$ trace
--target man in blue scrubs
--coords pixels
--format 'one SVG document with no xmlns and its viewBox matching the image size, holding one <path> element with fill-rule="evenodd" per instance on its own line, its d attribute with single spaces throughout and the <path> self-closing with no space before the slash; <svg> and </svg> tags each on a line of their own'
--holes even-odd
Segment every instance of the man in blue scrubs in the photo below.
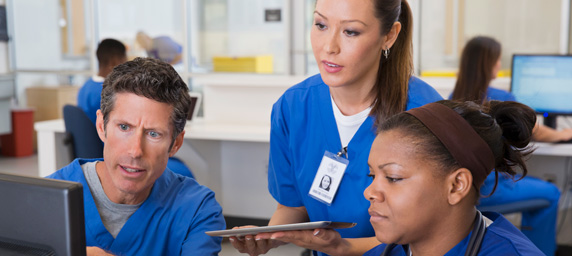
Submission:
<svg viewBox="0 0 572 256">
<path fill-rule="evenodd" d="M 193 179 L 176 174 L 166 168 L 168 159 L 176 153 L 183 143 L 185 123 L 191 100 L 186 85 L 171 65 L 152 58 L 137 58 L 116 67 L 105 80 L 102 95 L 101 109 L 97 111 L 96 128 L 104 144 L 104 159 L 77 159 L 67 166 L 48 177 L 82 183 L 84 187 L 84 201 L 86 225 L 86 242 L 88 255 L 217 255 L 220 250 L 221 238 L 206 236 L 205 231 L 225 229 L 221 206 L 216 202 L 214 194 L 210 189 L 200 185 Z"/>
<path fill-rule="evenodd" d="M 126 48 L 120 41 L 113 39 L 105 39 L 100 42 L 96 51 L 96 55 L 98 60 L 99 66 L 98 74 L 93 76 L 88 80 L 84 84 L 78 92 L 77 101 L 78 106 L 83 110 L 95 125 L 96 119 L 96 113 L 100 108 L 102 86 L 105 78 L 112 70 L 116 66 L 127 61 Z"/>
</svg>

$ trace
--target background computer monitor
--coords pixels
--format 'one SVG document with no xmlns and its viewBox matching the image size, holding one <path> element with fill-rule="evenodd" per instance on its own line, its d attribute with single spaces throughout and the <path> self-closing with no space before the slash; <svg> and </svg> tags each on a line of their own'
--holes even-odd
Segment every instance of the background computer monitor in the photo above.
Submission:
<svg viewBox="0 0 572 256">
<path fill-rule="evenodd" d="M 191 103 L 187 117 L 187 119 L 189 122 L 195 119 L 198 114 L 199 110 L 201 104 L 202 94 L 198 92 L 189 92 L 189 94 L 191 98 Z"/>
<path fill-rule="evenodd" d="M 572 55 L 528 55 L 514 54 L 512 62 L 511 91 L 519 102 L 526 104 L 544 116 L 544 124 L 556 129 L 556 116 L 561 115 L 572 115 Z"/>
<path fill-rule="evenodd" d="M 0 174 L 0 255 L 52 255 L 65 256 L 86 255 L 83 198 L 82 185 L 79 183 L 41 178 L 28 177 L 6 174 Z M 42 252 L 46 253 L 50 251 L 56 254 L 38 254 Z"/>
</svg>

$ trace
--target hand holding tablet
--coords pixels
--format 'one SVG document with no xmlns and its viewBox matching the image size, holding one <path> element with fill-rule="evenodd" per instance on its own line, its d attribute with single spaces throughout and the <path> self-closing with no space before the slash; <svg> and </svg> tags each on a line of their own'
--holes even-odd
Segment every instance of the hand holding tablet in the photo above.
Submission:
<svg viewBox="0 0 572 256">
<path fill-rule="evenodd" d="M 315 222 L 309 222 L 290 224 L 269 226 L 246 228 L 211 231 L 205 232 L 208 236 L 214 236 L 227 237 L 236 236 L 255 235 L 259 233 L 269 233 L 283 231 L 304 230 L 321 228 L 328 229 L 339 229 L 355 227 L 356 223 L 339 222 L 325 221 L 317 221 Z"/>
</svg>

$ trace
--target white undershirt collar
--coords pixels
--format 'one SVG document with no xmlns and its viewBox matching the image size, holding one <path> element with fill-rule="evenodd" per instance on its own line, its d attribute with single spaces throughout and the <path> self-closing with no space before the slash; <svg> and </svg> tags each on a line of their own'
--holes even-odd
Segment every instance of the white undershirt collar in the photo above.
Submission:
<svg viewBox="0 0 572 256">
<path fill-rule="evenodd" d="M 93 81 L 96 82 L 104 82 L 104 80 L 105 78 L 98 75 L 93 75 L 92 78 Z"/>
<path fill-rule="evenodd" d="M 335 119 L 340 137 L 341 142 L 343 147 L 347 147 L 347 146 L 361 125 L 366 120 L 370 113 L 372 108 L 371 106 L 360 112 L 354 115 L 348 116 L 344 115 L 340 110 L 334 101 L 332 96 L 330 95 L 333 110 Z"/>
</svg>

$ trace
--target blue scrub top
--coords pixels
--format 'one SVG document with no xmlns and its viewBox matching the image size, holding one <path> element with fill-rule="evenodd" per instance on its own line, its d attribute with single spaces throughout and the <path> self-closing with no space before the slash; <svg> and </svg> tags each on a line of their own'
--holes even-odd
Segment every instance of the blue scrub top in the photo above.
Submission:
<svg viewBox="0 0 572 256">
<path fill-rule="evenodd" d="M 480 250 L 477 255 L 510 255 L 533 256 L 544 255 L 534 244 L 506 219 L 500 214 L 492 212 L 485 212 L 482 214 L 494 222 L 487 228 Z M 469 243 L 472 232 L 444 255 L 449 256 L 465 255 L 466 249 Z M 382 254 L 387 244 L 382 244 L 365 253 L 364 256 L 378 256 Z M 393 249 L 389 255 L 394 256 L 407 256 L 406 251 L 402 246 L 398 245 Z"/>
<path fill-rule="evenodd" d="M 77 105 L 86 113 L 89 118 L 95 125 L 96 121 L 96 113 L 100 108 L 102 87 L 103 81 L 99 82 L 93 80 L 93 78 L 91 78 L 85 82 L 85 83 L 80 89 L 78 93 L 77 100 Z"/>
<path fill-rule="evenodd" d="M 219 230 L 226 227 L 221 207 L 215 199 L 214 194 L 211 190 L 199 184 L 193 179 L 176 174 L 168 169 L 156 180 L 148 197 L 126 222 L 115 238 L 109 233 L 103 224 L 94 200 L 82 170 L 81 165 L 89 161 L 102 160 L 104 159 L 76 159 L 67 166 L 46 178 L 51 178 L 78 182 L 83 185 L 86 240 L 86 246 L 95 246 L 117 255 L 218 255 L 221 249 L 221 237 L 211 237 L 205 234 L 206 231 Z"/>
<path fill-rule="evenodd" d="M 272 110 L 271 123 L 270 154 L 268 180 L 270 193 L 280 204 L 290 207 L 306 206 L 310 221 L 330 221 L 357 222 L 357 227 L 338 230 L 342 237 L 347 238 L 370 237 L 374 236 L 374 231 L 369 221 L 368 209 L 370 204 L 363 196 L 364 189 L 372 183 L 372 178 L 368 177 L 369 169 L 367 163 L 370 149 L 375 136 L 374 118 L 370 116 L 363 123 L 349 143 L 347 148 L 349 164 L 346 170 L 336 195 L 331 205 L 327 205 L 309 196 L 308 193 L 325 151 L 336 153 L 340 151 L 342 147 L 332 107 L 329 88 L 322 80 L 319 73 L 288 89 L 274 105 Z M 420 79 L 412 77 L 409 83 L 407 109 L 418 107 L 428 103 L 443 99 L 434 89 Z"/>
</svg>

